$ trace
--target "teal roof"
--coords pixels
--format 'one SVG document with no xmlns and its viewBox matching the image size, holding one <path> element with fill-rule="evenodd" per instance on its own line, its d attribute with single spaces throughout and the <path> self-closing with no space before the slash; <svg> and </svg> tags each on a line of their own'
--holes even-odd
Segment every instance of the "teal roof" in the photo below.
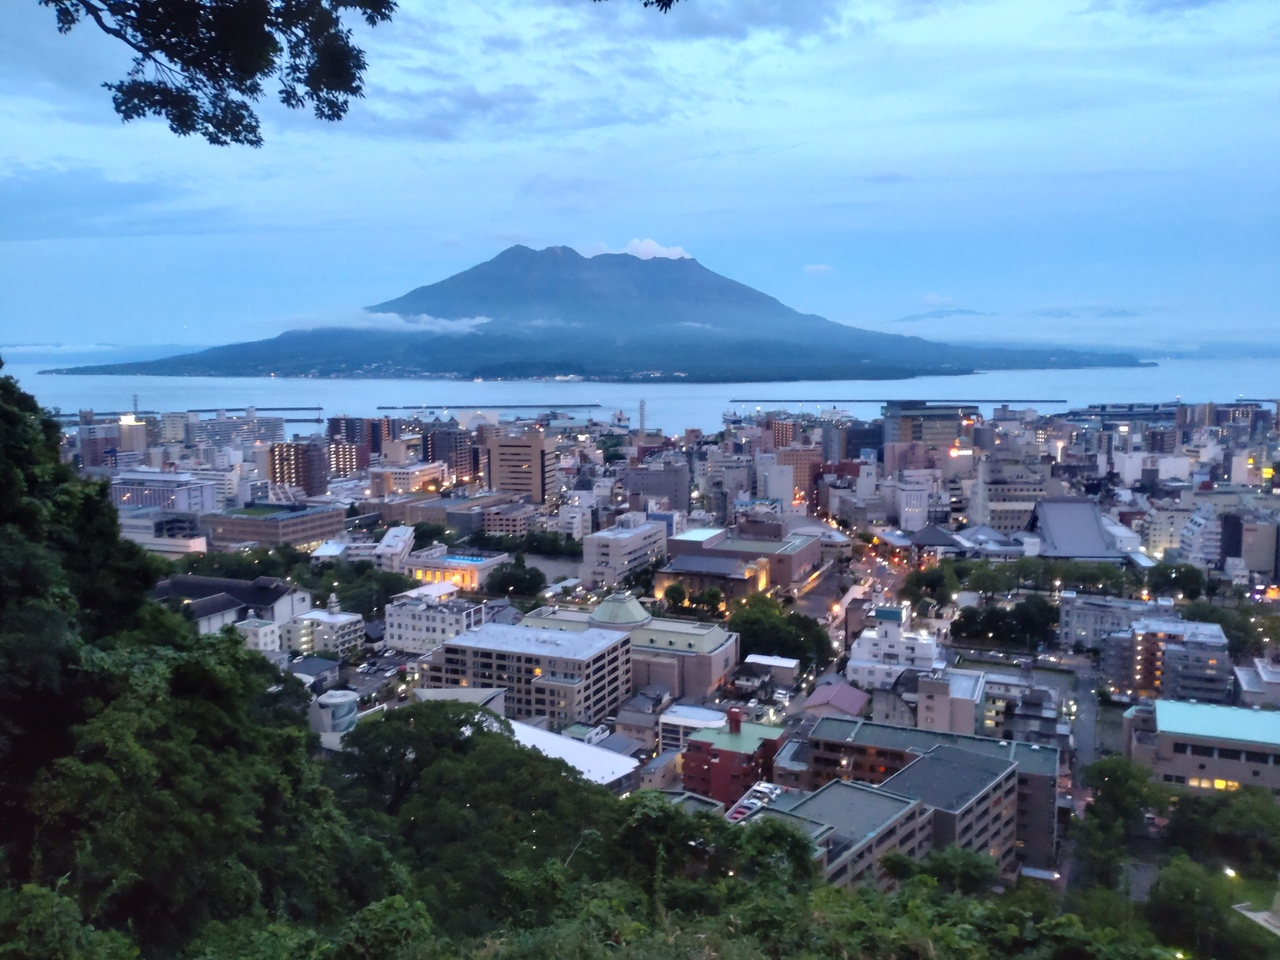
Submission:
<svg viewBox="0 0 1280 960">
<path fill-rule="evenodd" d="M 1232 741 L 1247 744 L 1257 744 L 1280 748 L 1280 713 L 1246 708 L 1177 701 L 1157 700 L 1155 704 L 1157 730 L 1161 733 Z"/>
<path fill-rule="evenodd" d="M 743 721 L 741 725 L 741 733 L 731 733 L 727 725 L 717 728 L 705 728 L 691 735 L 688 739 L 711 743 L 712 748 L 733 752 L 747 754 L 753 753 L 763 741 L 784 739 L 787 733 L 784 728 Z"/>
</svg>

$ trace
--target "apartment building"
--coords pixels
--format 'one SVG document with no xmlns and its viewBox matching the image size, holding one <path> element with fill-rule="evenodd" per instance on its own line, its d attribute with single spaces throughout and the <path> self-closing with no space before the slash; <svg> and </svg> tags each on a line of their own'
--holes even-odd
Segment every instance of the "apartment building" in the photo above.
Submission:
<svg viewBox="0 0 1280 960">
<path fill-rule="evenodd" d="M 624 632 L 591 628 L 578 632 L 514 626 L 490 622 L 448 641 L 428 654 L 426 686 L 435 688 L 478 686 L 506 688 L 506 715 L 513 719 L 544 718 L 555 729 L 575 723 L 597 724 L 616 711 L 632 689 L 630 637 Z"/>
<path fill-rule="evenodd" d="M 644 513 L 632 512 L 618 516 L 614 526 L 583 537 L 583 559 L 580 576 L 583 581 L 593 587 L 616 585 L 630 575 L 666 558 L 667 540 L 665 524 L 648 521 Z"/>
<path fill-rule="evenodd" d="M 790 824 L 810 837 L 817 851 L 818 864 L 824 879 L 837 886 L 849 887 L 868 884 L 888 893 L 896 889 L 899 883 L 880 866 L 882 858 L 895 851 L 919 863 L 933 848 L 933 813 L 920 800 L 856 782 L 834 780 L 814 792 L 783 791 L 742 821 L 749 822 L 768 817 Z"/>
<path fill-rule="evenodd" d="M 318 439 L 305 442 L 283 442 L 273 444 L 270 449 L 269 478 L 273 484 L 300 489 L 306 497 L 322 496 L 328 492 L 329 469 L 329 453 L 324 442 Z"/>
<path fill-rule="evenodd" d="M 298 615 L 281 625 L 280 640 L 282 647 L 292 652 L 305 654 L 326 653 L 345 659 L 359 648 L 364 641 L 365 632 L 363 618 L 360 614 L 341 611 L 336 595 L 331 594 L 325 609 L 311 610 Z"/>
<path fill-rule="evenodd" d="M 929 631 L 912 629 L 913 613 L 909 602 L 893 605 L 879 605 L 872 610 L 869 623 L 850 646 L 845 679 L 863 690 L 890 688 L 904 669 L 931 670 L 945 666 L 945 658 L 940 651 L 937 638 Z"/>
<path fill-rule="evenodd" d="M 1158 700 L 1129 708 L 1124 717 L 1124 733 L 1128 758 L 1152 771 L 1152 779 L 1202 792 L 1234 791 L 1243 786 L 1262 787 L 1280 798 L 1280 713 L 1253 708 Z"/>
<path fill-rule="evenodd" d="M 832 780 L 841 779 L 881 784 L 938 746 L 950 746 L 970 754 L 1006 761 L 1016 766 L 1015 858 L 1023 865 L 1038 869 L 1053 869 L 1057 859 L 1057 801 L 1061 759 L 1057 747 L 994 738 L 899 727 L 863 720 L 847 720 L 828 717 L 798 728 L 772 758 L 773 783 L 812 791 Z"/>
<path fill-rule="evenodd" d="M 1228 650 L 1228 642 L 1220 625 L 1167 618 L 1136 620 L 1128 631 L 1115 633 L 1106 639 L 1102 659 L 1102 671 L 1113 691 L 1130 696 L 1222 703 L 1229 699 L 1233 691 L 1235 676 Z"/>
<path fill-rule="evenodd" d="M 1068 647 L 1078 643 L 1089 649 L 1099 649 L 1109 635 L 1129 630 L 1133 623 L 1141 619 L 1173 615 L 1173 600 L 1164 598 L 1153 601 L 1128 600 L 1123 598 L 1081 594 L 1071 591 L 1062 591 L 1060 596 L 1058 628 L 1060 643 Z"/>
<path fill-rule="evenodd" d="M 757 781 L 773 781 L 773 757 L 786 738 L 786 731 L 782 728 L 743 721 L 740 709 L 731 708 L 724 728 L 708 727 L 691 734 L 687 740 L 683 762 L 683 789 L 713 799 L 728 806 L 734 803 Z"/>
<path fill-rule="evenodd" d="M 948 744 L 938 744 L 884 781 L 882 789 L 918 800 L 932 810 L 932 842 L 937 848 L 951 845 L 991 856 L 1005 875 L 1017 872 L 1017 796 L 1018 790 L 1017 765 L 1005 757 L 977 754 Z"/>
</svg>

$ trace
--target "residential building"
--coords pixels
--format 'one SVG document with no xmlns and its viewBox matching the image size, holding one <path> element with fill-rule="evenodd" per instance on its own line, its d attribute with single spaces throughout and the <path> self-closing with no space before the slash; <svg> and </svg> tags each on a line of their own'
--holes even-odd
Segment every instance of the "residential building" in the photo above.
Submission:
<svg viewBox="0 0 1280 960">
<path fill-rule="evenodd" d="M 1017 872 L 1018 766 L 1006 757 L 975 753 L 949 744 L 938 744 L 881 783 L 884 790 L 920 801 L 932 810 L 932 843 L 936 848 L 952 845 L 991 856 L 1005 876 Z"/>
<path fill-rule="evenodd" d="M 880 784 L 941 744 L 974 754 L 1005 760 L 1016 766 L 1015 856 L 1023 865 L 1037 869 L 1052 869 L 1057 859 L 1057 820 L 1060 755 L 1056 747 L 977 736 L 907 728 L 860 720 L 824 718 L 811 725 L 802 725 L 773 757 L 773 783 L 812 791 L 833 779 L 847 779 Z"/>
<path fill-rule="evenodd" d="M 1185 787 L 1198 792 L 1234 791 L 1243 786 L 1261 787 L 1280 797 L 1280 713 L 1252 708 L 1160 700 L 1131 707 L 1125 714 L 1123 727 L 1128 758 L 1151 771 L 1153 780 Z"/>
<path fill-rule="evenodd" d="M 370 484 L 370 496 L 374 498 L 382 498 L 397 494 L 420 492 L 436 492 L 446 484 L 447 466 L 442 462 L 414 462 L 406 464 L 385 465 L 371 468 L 369 472 Z"/>
<path fill-rule="evenodd" d="M 542 430 L 530 430 L 518 436 L 497 435 L 489 438 L 487 447 L 489 466 L 489 485 L 492 490 L 525 495 L 534 503 L 545 503 L 556 495 L 556 458 L 554 441 L 543 434 Z"/>
<path fill-rule="evenodd" d="M 661 750 L 683 750 L 692 735 L 707 730 L 718 730 L 727 726 L 728 720 L 727 714 L 722 710 L 709 707 L 677 703 L 667 707 L 658 717 L 658 745 Z"/>
<path fill-rule="evenodd" d="M 1182 530 L 1195 512 L 1193 507 L 1174 504 L 1157 504 L 1142 517 L 1141 527 L 1142 545 L 1147 554 L 1156 559 L 1162 559 L 1166 551 L 1180 549 Z"/>
<path fill-rule="evenodd" d="M 1218 569 L 1222 564 L 1222 520 L 1211 506 L 1206 505 L 1195 512 L 1184 525 L 1180 533 L 1179 550 L 1182 560 L 1203 570 Z"/>
<path fill-rule="evenodd" d="M 229 416 L 221 410 L 211 419 L 189 418 L 184 425 L 185 443 L 190 446 L 205 446 L 216 448 L 235 446 L 251 446 L 256 443 L 272 443 L 283 442 L 285 438 L 285 420 L 279 417 L 258 417 L 252 407 L 248 408 L 243 416 Z"/>
<path fill-rule="evenodd" d="M 1062 591 L 1060 595 L 1058 633 L 1061 646 L 1070 647 L 1078 643 L 1089 649 L 1101 648 L 1106 637 L 1114 633 L 1129 630 L 1133 623 L 1141 619 L 1174 615 L 1172 599 L 1145 601 L 1095 595 L 1079 594 L 1074 591 Z"/>
<path fill-rule="evenodd" d="M 1251 665 L 1242 665 L 1234 668 L 1240 703 L 1245 706 L 1254 707 L 1280 707 L 1280 662 L 1273 658 L 1254 658 Z"/>
<path fill-rule="evenodd" d="M 773 781 L 773 757 L 786 736 L 785 729 L 743 721 L 740 709 L 733 708 L 728 711 L 727 723 L 722 729 L 706 728 L 688 737 L 683 764 L 683 789 L 728 805 L 733 803 L 759 780 Z"/>
<path fill-rule="evenodd" d="M 220 507 L 216 485 L 210 482 L 196 479 L 190 474 L 138 469 L 122 471 L 112 478 L 110 491 L 113 504 L 119 509 L 142 508 L 155 508 L 174 513 L 199 515 L 213 512 Z"/>
<path fill-rule="evenodd" d="M 329 467 L 329 454 L 324 442 L 319 438 L 303 442 L 282 442 L 273 444 L 270 451 L 269 479 L 273 484 L 300 489 L 306 497 L 320 496 L 328 493 Z"/>
<path fill-rule="evenodd" d="M 632 688 L 630 639 L 626 633 L 594 627 L 577 632 L 501 624 L 491 622 L 453 638 L 427 655 L 427 686 L 435 688 L 458 686 L 501 686 L 507 689 L 506 708 L 509 719 L 543 718 L 555 728 L 578 722 L 594 724 L 615 713 Z"/>
<path fill-rule="evenodd" d="M 482 604 L 462 599 L 437 599 L 414 590 L 397 596 L 385 607 L 385 642 L 388 647 L 405 653 L 420 654 L 426 653 L 443 643 L 484 623 L 484 608 Z"/>
<path fill-rule="evenodd" d="M 1130 696 L 1223 703 L 1232 695 L 1235 676 L 1229 654 L 1227 638 L 1218 624 L 1151 618 L 1134 622 L 1129 631 L 1116 633 L 1106 638 L 1102 660 L 1102 671 L 1114 692 Z"/>
<path fill-rule="evenodd" d="M 282 649 L 281 636 L 281 623 L 255 618 L 248 618 L 237 622 L 234 626 L 244 639 L 246 648 L 265 653 L 277 652 Z"/>
<path fill-rule="evenodd" d="M 330 477 L 346 478 L 369 466 L 368 450 L 361 447 L 357 444 L 339 440 L 330 440 L 327 446 L 328 469 Z"/>
<path fill-rule="evenodd" d="M 745 823 L 768 817 L 790 824 L 810 838 L 818 854 L 818 865 L 824 879 L 837 886 L 849 887 L 868 884 L 882 891 L 894 891 L 898 882 L 881 867 L 882 858 L 891 853 L 899 853 L 918 863 L 934 848 L 932 811 L 920 800 L 856 782 L 833 780 L 814 792 L 782 791 L 746 818 Z"/>
<path fill-rule="evenodd" d="M 341 611 L 336 595 L 331 594 L 325 608 L 311 610 L 296 616 L 281 626 L 281 645 L 292 652 L 305 654 L 326 653 L 344 660 L 364 642 L 364 620 L 360 614 Z"/>
<path fill-rule="evenodd" d="M 888 689 L 904 669 L 929 670 L 945 667 L 945 658 L 939 648 L 938 639 L 928 630 L 912 630 L 913 614 L 909 602 L 893 605 L 878 605 L 872 611 L 869 623 L 850 646 L 845 675 L 849 682 L 864 690 Z"/>
<path fill-rule="evenodd" d="M 1030 522 L 1038 501 L 1061 493 L 1061 484 L 1050 478 L 1048 469 L 1043 466 L 984 459 L 978 463 L 978 477 L 973 487 L 968 506 L 967 519 L 973 526 L 986 525 L 1001 534 L 1011 534 L 1025 530 Z"/>
<path fill-rule="evenodd" d="M 619 515 L 614 526 L 583 537 L 583 559 L 580 576 L 590 587 L 613 586 L 650 565 L 665 560 L 667 540 L 665 525 L 648 521 L 643 513 L 633 512 Z"/>
<path fill-rule="evenodd" d="M 246 507 L 203 515 L 200 524 L 214 547 L 220 548 L 249 543 L 272 547 L 287 543 L 304 550 L 310 550 L 327 540 L 334 538 L 345 530 L 346 512 L 341 506 L 322 506 L 314 507 L 256 504 Z"/>
</svg>

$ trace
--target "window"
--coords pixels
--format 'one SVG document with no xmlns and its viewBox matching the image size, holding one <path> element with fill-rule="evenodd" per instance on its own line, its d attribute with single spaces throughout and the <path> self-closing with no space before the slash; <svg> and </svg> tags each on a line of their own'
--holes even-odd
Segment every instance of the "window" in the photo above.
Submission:
<svg viewBox="0 0 1280 960">
<path fill-rule="evenodd" d="M 1187 754 L 1189 748 L 1187 743 L 1174 743 L 1173 748 L 1173 752 L 1176 754 Z"/>
<path fill-rule="evenodd" d="M 1267 764 L 1269 759 L 1269 755 L 1265 753 L 1250 751 L 1246 751 L 1245 755 L 1247 762 L 1263 765 Z"/>
<path fill-rule="evenodd" d="M 1193 756 L 1204 757 L 1213 757 L 1215 753 L 1215 749 L 1211 746 L 1199 745 L 1191 745 L 1191 753 Z"/>
<path fill-rule="evenodd" d="M 1243 753 L 1239 750 L 1233 749 L 1219 748 L 1218 753 L 1219 759 L 1239 761 Z"/>
</svg>

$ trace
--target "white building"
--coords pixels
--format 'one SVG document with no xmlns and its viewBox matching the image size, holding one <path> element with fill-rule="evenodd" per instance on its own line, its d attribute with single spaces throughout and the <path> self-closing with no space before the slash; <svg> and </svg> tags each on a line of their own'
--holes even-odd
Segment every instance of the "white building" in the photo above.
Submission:
<svg viewBox="0 0 1280 960">
<path fill-rule="evenodd" d="M 197 514 L 210 513 L 220 508 L 217 487 L 212 483 L 196 479 L 190 473 L 167 473 L 153 470 L 139 469 L 121 472 L 112 479 L 111 494 L 113 504 L 118 508 L 133 508 L 154 507 L 173 512 Z"/>
<path fill-rule="evenodd" d="M 451 554 L 446 545 L 437 543 L 425 548 L 411 553 L 405 565 L 404 573 L 414 579 L 426 583 L 444 583 L 451 584 L 462 590 L 473 592 L 481 590 L 490 574 L 500 565 L 510 560 L 510 554 L 477 552 L 465 554 Z"/>
<path fill-rule="evenodd" d="M 374 467 L 369 470 L 371 496 L 379 498 L 394 494 L 407 493 L 422 490 L 434 491 L 440 489 L 447 477 L 448 467 L 444 462 L 418 463 Z"/>
<path fill-rule="evenodd" d="M 1220 564 L 1222 552 L 1222 527 L 1220 518 L 1216 514 L 1211 506 L 1201 508 L 1187 520 L 1181 531 L 1179 549 L 1184 561 L 1203 569 L 1215 568 Z"/>
<path fill-rule="evenodd" d="M 401 525 L 389 529 L 374 549 L 372 559 L 377 570 L 400 573 L 405 569 L 414 546 L 415 532 L 413 527 Z"/>
<path fill-rule="evenodd" d="M 666 524 L 648 521 L 643 513 L 634 512 L 619 515 L 614 527 L 584 536 L 581 578 L 593 587 L 613 586 L 631 574 L 666 559 Z"/>
<path fill-rule="evenodd" d="M 563 505 L 559 509 L 555 518 L 548 522 L 547 527 L 549 531 L 558 533 L 576 540 L 581 541 L 592 529 L 591 511 L 590 507 L 575 505 Z"/>
<path fill-rule="evenodd" d="M 272 621 L 254 618 L 248 618 L 235 624 L 235 629 L 244 637 L 246 648 L 265 653 L 281 651 L 281 624 Z"/>
<path fill-rule="evenodd" d="M 439 599 L 411 591 L 398 597 L 386 606 L 384 639 L 387 647 L 407 653 L 420 654 L 429 652 L 444 642 L 484 623 L 484 605 L 461 599 Z"/>
<path fill-rule="evenodd" d="M 905 668 L 911 668 L 924 671 L 943 669 L 946 665 L 936 637 L 927 631 L 911 629 L 912 611 L 909 602 L 898 605 L 877 606 L 872 611 L 869 625 L 850 646 L 846 676 L 849 682 L 865 690 L 883 689 L 891 686 Z"/>
<path fill-rule="evenodd" d="M 361 614 L 342 612 L 335 595 L 331 594 L 326 609 L 317 609 L 301 614 L 284 624 L 281 633 L 281 641 L 289 651 L 306 654 L 327 652 L 344 658 L 362 643 L 364 638 L 364 622 Z"/>
</svg>

